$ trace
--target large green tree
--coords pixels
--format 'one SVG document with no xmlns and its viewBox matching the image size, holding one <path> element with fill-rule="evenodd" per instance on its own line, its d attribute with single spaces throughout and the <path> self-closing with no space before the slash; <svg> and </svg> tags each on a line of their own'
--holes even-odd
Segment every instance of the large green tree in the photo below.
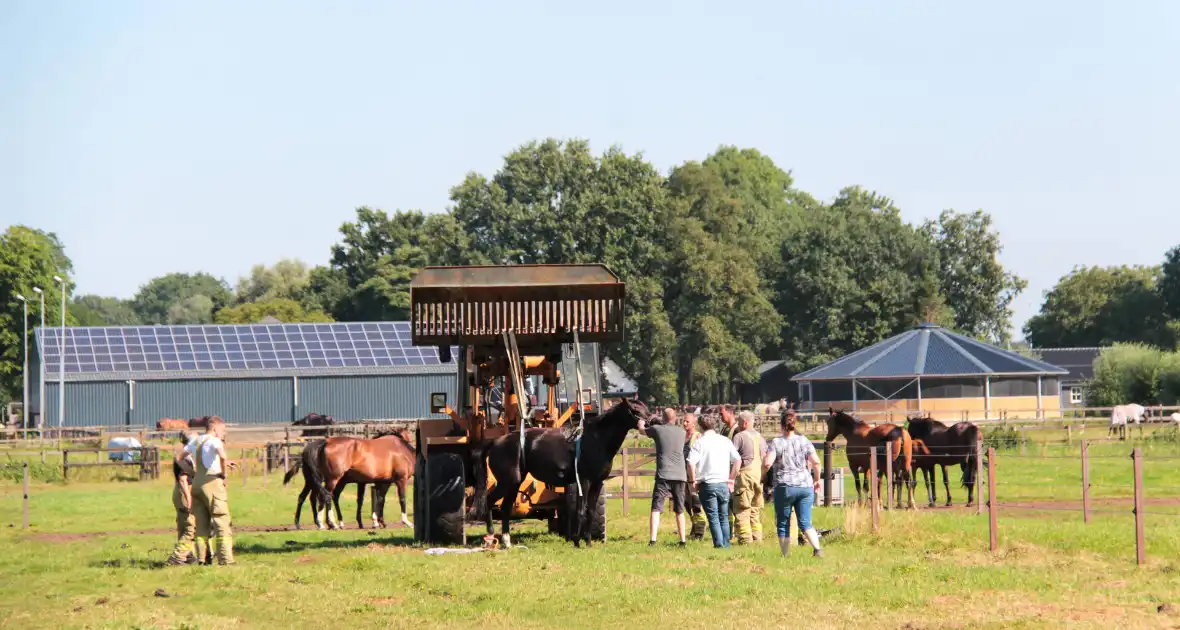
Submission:
<svg viewBox="0 0 1180 630">
<path fill-rule="evenodd" d="M 94 295 L 83 295 L 75 298 L 68 307 L 80 326 L 130 326 L 139 325 L 141 321 L 131 302 L 117 298 Z"/>
<path fill-rule="evenodd" d="M 1180 320 L 1180 246 L 1176 246 L 1167 252 L 1166 256 L 1161 269 L 1161 276 L 1158 282 L 1158 289 L 1166 316 L 1172 320 Z"/>
<path fill-rule="evenodd" d="M 1036 347 L 1085 347 L 1106 346 L 1119 342 L 1133 342 L 1167 346 L 1173 345 L 1163 315 L 1163 302 L 1157 287 L 1161 274 L 1160 267 L 1076 267 L 1047 293 L 1041 311 L 1029 320 L 1024 329 L 1027 340 Z"/>
<path fill-rule="evenodd" d="M 299 302 L 284 298 L 274 298 L 245 303 L 222 309 L 217 312 L 214 317 L 214 322 L 220 324 L 242 324 L 257 323 L 268 317 L 287 323 L 299 323 L 332 322 L 332 318 L 323 312 L 317 310 L 307 311 Z"/>
<path fill-rule="evenodd" d="M 889 198 L 854 186 L 843 189 L 833 203 L 807 213 L 800 229 L 782 244 L 782 265 L 776 280 L 777 310 L 786 320 L 781 353 L 798 369 L 817 365 L 887 338 L 945 310 L 938 288 L 937 251 L 925 232 L 903 222 L 897 207 Z"/>
<path fill-rule="evenodd" d="M 23 392 L 22 381 L 25 343 L 21 339 L 24 328 L 24 307 L 16 296 L 23 295 L 28 301 L 29 325 L 30 337 L 28 341 L 30 349 L 34 341 L 32 333 L 40 318 L 40 303 L 32 289 L 37 286 L 46 292 L 45 317 L 47 325 L 59 324 L 61 315 L 60 300 L 55 298 L 61 288 L 54 279 L 55 275 L 65 279 L 67 297 L 72 293 L 74 285 L 70 278 L 73 266 L 64 251 L 64 247 L 56 235 L 22 225 L 8 227 L 0 237 L 0 402 L 20 397 Z M 75 323 L 67 308 L 67 326 Z"/>
<path fill-rule="evenodd" d="M 523 145 L 505 157 L 502 168 L 491 178 L 473 173 L 451 191 L 454 233 L 463 237 L 469 260 L 497 264 L 605 263 L 621 276 L 631 289 L 626 324 L 627 343 L 606 349 L 608 354 L 636 380 L 642 396 L 664 401 L 674 397 L 675 377 L 669 357 L 676 341 L 663 306 L 661 279 L 665 254 L 661 247 L 662 233 L 667 229 L 668 202 L 661 175 L 639 155 L 629 155 L 614 146 L 601 155 L 594 155 L 584 140 L 547 140 Z"/>
<path fill-rule="evenodd" d="M 999 343 L 1009 341 L 1013 300 L 1028 286 L 1026 281 L 1005 270 L 998 260 L 998 255 L 1002 249 L 998 233 L 992 229 L 992 217 L 981 210 L 969 213 L 959 213 L 952 210 L 943 211 L 937 221 L 929 221 L 923 226 L 935 244 L 939 262 L 939 288 L 946 304 L 954 314 L 954 328 L 965 334 Z"/>
<path fill-rule="evenodd" d="M 733 383 L 756 381 L 762 354 L 777 344 L 783 323 L 772 302 L 773 290 L 763 271 L 778 265 L 780 244 L 800 217 L 798 209 L 789 200 L 791 177 L 758 151 L 723 147 L 700 163 L 688 162 L 673 170 L 666 183 L 674 204 L 664 232 L 669 260 L 664 280 L 670 321 L 678 339 L 677 358 L 679 393 L 681 401 L 728 399 Z"/>
<path fill-rule="evenodd" d="M 368 320 L 403 320 L 409 318 L 409 282 L 418 271 L 428 264 L 428 251 L 425 236 L 426 215 L 419 211 L 398 211 L 391 215 L 383 211 L 362 207 L 356 210 L 356 221 L 346 223 L 339 229 L 343 240 L 333 247 L 331 263 L 347 287 L 347 295 L 333 306 L 332 311 L 336 318 L 345 321 Z"/>
<path fill-rule="evenodd" d="M 212 314 L 233 302 L 233 294 L 224 281 L 206 273 L 171 273 L 152 280 L 142 287 L 133 298 L 134 310 L 145 324 L 198 324 L 212 322 Z M 200 297 L 207 299 L 193 299 Z"/>
<path fill-rule="evenodd" d="M 285 299 L 300 302 L 304 300 L 309 290 L 310 281 L 308 265 L 297 259 L 283 259 L 270 266 L 260 264 L 253 267 L 249 275 L 239 280 L 235 291 L 238 304 L 267 300 Z"/>
</svg>

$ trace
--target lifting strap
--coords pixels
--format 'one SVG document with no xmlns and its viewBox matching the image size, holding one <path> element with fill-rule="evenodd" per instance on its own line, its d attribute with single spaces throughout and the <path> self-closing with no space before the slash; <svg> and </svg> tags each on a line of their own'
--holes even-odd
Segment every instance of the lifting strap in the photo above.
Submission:
<svg viewBox="0 0 1180 630">
<path fill-rule="evenodd" d="M 525 471 L 525 431 L 526 409 L 524 399 L 524 392 L 521 361 L 514 331 L 505 329 L 502 333 L 508 358 L 514 393 L 516 397 L 519 416 L 519 432 L 522 468 L 522 475 Z"/>
<path fill-rule="evenodd" d="M 582 375 L 582 370 L 579 338 L 576 328 L 573 332 L 574 341 L 573 345 L 574 353 L 577 391 L 575 396 L 578 414 L 578 424 L 575 433 L 575 452 L 574 463 L 575 479 L 578 491 L 578 496 L 582 497 L 582 490 L 580 482 L 579 462 L 584 425 L 584 405 L 582 399 L 583 390 Z"/>
</svg>

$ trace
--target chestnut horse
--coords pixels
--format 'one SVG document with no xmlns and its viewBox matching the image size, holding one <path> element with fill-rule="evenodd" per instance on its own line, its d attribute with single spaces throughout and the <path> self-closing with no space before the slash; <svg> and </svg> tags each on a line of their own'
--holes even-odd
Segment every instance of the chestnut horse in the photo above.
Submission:
<svg viewBox="0 0 1180 630">
<path fill-rule="evenodd" d="M 908 418 L 908 425 L 907 429 L 914 439 L 922 439 L 932 454 L 922 457 L 923 463 L 928 464 L 932 478 L 934 465 L 941 466 L 943 479 L 947 497 L 946 506 L 952 505 L 946 466 L 960 465 L 962 472 L 962 485 L 966 487 L 968 496 L 967 503 L 968 508 L 974 504 L 974 490 L 976 470 L 977 443 L 983 440 L 979 428 L 971 422 L 963 421 L 949 426 L 928 416 L 923 418 Z M 936 483 L 931 483 L 927 490 L 931 507 L 936 503 Z"/>
<path fill-rule="evenodd" d="M 381 505 L 374 505 L 373 519 L 375 527 L 384 525 L 378 518 L 378 510 L 383 511 L 383 487 L 387 488 L 389 484 L 396 484 L 398 489 L 402 523 L 412 528 L 406 509 L 407 484 L 414 474 L 416 453 L 410 432 L 406 429 L 399 429 L 390 435 L 369 439 L 342 437 L 333 437 L 326 440 L 316 464 L 318 475 L 313 475 L 312 479 L 320 498 L 319 509 L 327 509 L 328 523 L 333 530 L 341 527 L 332 508 L 336 487 L 343 483 L 358 483 L 362 494 L 364 484 L 375 484 L 382 498 Z"/>
<path fill-rule="evenodd" d="M 825 440 L 829 442 L 842 435 L 847 442 L 846 454 L 858 495 L 858 504 L 863 501 L 862 488 L 859 474 L 863 472 L 866 476 L 864 490 L 869 491 L 867 474 L 870 470 L 872 454 L 883 444 L 894 462 L 894 474 L 907 488 L 908 507 L 917 508 L 913 498 L 914 486 L 912 475 L 912 441 L 905 429 L 893 424 L 870 425 L 844 412 L 831 410 L 827 419 L 828 431 Z M 897 486 L 897 505 L 901 508 L 900 486 Z M 878 481 L 884 471 L 878 470 Z"/>
</svg>

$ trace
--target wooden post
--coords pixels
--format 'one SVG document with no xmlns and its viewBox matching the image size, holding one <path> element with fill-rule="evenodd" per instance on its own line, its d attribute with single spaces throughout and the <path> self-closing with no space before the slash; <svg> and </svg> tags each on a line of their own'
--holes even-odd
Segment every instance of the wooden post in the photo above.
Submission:
<svg viewBox="0 0 1180 630">
<path fill-rule="evenodd" d="M 997 520 L 996 522 L 997 509 L 995 473 L 997 464 L 994 448 L 988 448 L 988 497 L 989 519 L 989 548 L 993 553 L 998 549 L 997 530 Z"/>
<path fill-rule="evenodd" d="M 264 448 L 262 451 L 262 460 L 261 465 L 263 472 L 262 481 L 264 490 L 268 485 L 268 478 L 270 475 L 270 459 L 268 450 Z"/>
<path fill-rule="evenodd" d="M 29 529 L 29 466 L 26 461 L 23 466 L 23 529 Z"/>
<path fill-rule="evenodd" d="M 622 450 L 622 497 L 623 515 L 626 516 L 629 514 L 629 480 L 628 476 L 629 472 L 628 461 L 628 457 L 629 449 L 625 446 Z"/>
<path fill-rule="evenodd" d="M 1146 553 L 1144 535 L 1144 516 L 1142 465 L 1141 449 L 1137 446 L 1133 451 L 1134 495 L 1134 502 L 1136 553 L 1137 565 L 1142 566 L 1146 564 Z"/>
<path fill-rule="evenodd" d="M 884 444 L 885 462 L 886 495 L 884 503 L 885 510 L 891 509 L 891 505 L 893 492 L 893 480 L 891 443 L 887 442 Z"/>
<path fill-rule="evenodd" d="M 68 450 L 62 450 L 63 460 L 63 481 L 68 481 L 68 471 L 69 467 L 68 458 Z"/>
<path fill-rule="evenodd" d="M 243 483 L 243 487 L 246 487 L 248 484 L 249 470 L 249 459 L 245 455 L 245 451 L 243 448 L 243 455 L 241 460 Z"/>
<path fill-rule="evenodd" d="M 283 448 L 283 471 L 284 477 L 290 468 L 289 465 L 289 450 L 290 448 L 289 443 L 284 443 Z"/>
<path fill-rule="evenodd" d="M 975 481 L 976 489 L 975 493 L 976 503 L 977 515 L 982 515 L 983 505 L 983 474 L 984 470 L 983 463 L 983 456 L 982 441 L 976 441 L 976 472 Z"/>
<path fill-rule="evenodd" d="M 877 533 L 879 528 L 879 502 L 877 476 L 877 459 L 875 449 L 871 451 L 870 464 L 870 488 L 871 502 L 872 528 L 873 533 Z"/>
<path fill-rule="evenodd" d="M 1089 476 L 1088 453 L 1088 441 L 1083 440 L 1081 449 L 1082 473 L 1082 486 L 1083 508 L 1084 523 L 1088 524 L 1090 520 L 1090 489 Z"/>
<path fill-rule="evenodd" d="M 1072 446 L 1072 428 L 1070 425 L 1066 425 L 1065 430 L 1066 428 L 1066 440 L 1068 446 Z"/>
<path fill-rule="evenodd" d="M 41 464 L 44 465 L 45 463 L 45 452 L 46 451 L 42 450 L 40 452 L 40 456 Z"/>
<path fill-rule="evenodd" d="M 1020 440 L 1020 455 L 1025 457 L 1026 451 L 1026 436 L 1024 428 L 1021 428 L 1019 432 Z"/>
<path fill-rule="evenodd" d="M 832 450 L 832 443 L 825 441 L 823 449 L 823 480 L 824 502 L 824 507 L 830 507 L 832 504 L 832 462 L 833 457 Z"/>
</svg>

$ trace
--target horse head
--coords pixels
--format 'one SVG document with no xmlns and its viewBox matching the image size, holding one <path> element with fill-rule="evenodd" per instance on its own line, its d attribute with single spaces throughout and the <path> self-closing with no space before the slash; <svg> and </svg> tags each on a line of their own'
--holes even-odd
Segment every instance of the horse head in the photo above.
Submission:
<svg viewBox="0 0 1180 630">
<path fill-rule="evenodd" d="M 824 441 L 831 442 L 838 436 L 843 435 L 845 430 L 851 430 L 859 421 L 850 415 L 843 411 L 837 411 L 830 407 L 827 421 L 828 432 Z"/>
<path fill-rule="evenodd" d="M 906 428 L 910 434 L 915 439 L 920 439 L 925 440 L 931 435 L 933 427 L 933 420 L 928 416 L 923 417 L 907 417 L 907 421 Z"/>
</svg>

